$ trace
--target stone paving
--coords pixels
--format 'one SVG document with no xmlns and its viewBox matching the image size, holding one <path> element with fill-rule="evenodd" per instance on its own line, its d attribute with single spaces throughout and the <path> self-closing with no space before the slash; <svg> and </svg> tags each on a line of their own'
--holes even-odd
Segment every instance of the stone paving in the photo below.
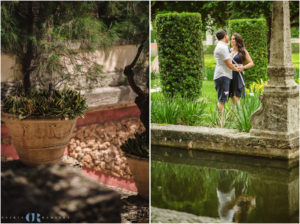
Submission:
<svg viewBox="0 0 300 224">
<path fill-rule="evenodd" d="M 82 172 L 78 172 L 81 168 L 81 163 L 68 156 L 63 156 L 62 163 L 51 166 L 37 167 L 27 167 L 16 160 L 12 161 L 2 158 L 2 172 L 1 176 L 2 184 L 2 204 L 7 205 L 2 207 L 2 222 L 25 222 L 26 214 L 30 212 L 39 213 L 44 216 L 42 221 L 53 222 L 103 222 L 110 223 L 114 222 L 131 223 L 149 223 L 149 201 L 140 197 L 137 193 L 113 186 L 106 185 L 92 179 Z M 16 220 L 17 216 L 20 219 Z"/>
<path fill-rule="evenodd" d="M 201 216 L 197 216 L 193 214 L 186 213 L 173 210 L 151 207 L 151 223 L 227 223 L 225 222 L 215 218 L 205 217 Z"/>
<path fill-rule="evenodd" d="M 115 191 L 121 195 L 121 222 L 124 223 L 148 223 L 149 221 L 149 201 L 144 199 L 137 194 L 137 192 L 130 191 L 114 186 L 107 185 L 100 183 L 98 183 L 102 186 L 110 189 Z M 76 167 L 81 168 L 81 163 L 71 157 L 65 155 L 63 158 L 63 162 Z"/>
</svg>

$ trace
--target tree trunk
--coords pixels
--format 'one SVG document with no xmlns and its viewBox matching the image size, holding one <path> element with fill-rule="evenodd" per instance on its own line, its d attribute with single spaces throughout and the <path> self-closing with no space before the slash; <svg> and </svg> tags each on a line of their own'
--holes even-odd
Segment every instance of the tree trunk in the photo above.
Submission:
<svg viewBox="0 0 300 224">
<path fill-rule="evenodd" d="M 143 92 L 141 88 L 135 83 L 133 69 L 142 51 L 145 41 L 142 41 L 142 43 L 138 49 L 138 51 L 135 58 L 131 64 L 126 66 L 124 70 L 124 74 L 127 76 L 129 84 L 134 92 L 138 95 L 135 99 L 135 102 L 141 112 L 140 119 L 146 129 L 146 130 L 148 134 L 149 128 L 149 94 Z"/>
<path fill-rule="evenodd" d="M 25 54 L 23 58 L 22 59 L 22 63 L 23 83 L 23 87 L 27 96 L 30 94 L 31 83 L 30 79 L 30 75 L 32 71 L 32 61 L 34 58 L 34 44 L 32 39 L 28 39 L 30 40 L 26 43 L 25 50 Z M 30 37 L 36 37 L 36 29 L 35 29 L 38 17 L 39 9 L 39 2 L 27 2 L 27 8 L 26 27 L 25 27 L 27 35 Z"/>
</svg>

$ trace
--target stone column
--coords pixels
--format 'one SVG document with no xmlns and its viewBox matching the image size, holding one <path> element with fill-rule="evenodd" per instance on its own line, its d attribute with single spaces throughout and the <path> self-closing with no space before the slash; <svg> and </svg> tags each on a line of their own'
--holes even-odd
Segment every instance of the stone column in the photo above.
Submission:
<svg viewBox="0 0 300 224">
<path fill-rule="evenodd" d="M 274 1 L 273 4 L 271 37 L 270 62 L 268 68 L 268 72 L 269 80 L 260 99 L 262 103 L 261 107 L 252 115 L 251 120 L 252 128 L 250 132 L 251 136 L 257 136 L 263 138 L 274 139 L 275 142 L 278 142 L 278 148 L 298 150 L 299 140 L 299 88 L 293 78 L 295 70 L 292 64 L 291 55 L 290 30 L 290 24 L 289 1 Z"/>
</svg>

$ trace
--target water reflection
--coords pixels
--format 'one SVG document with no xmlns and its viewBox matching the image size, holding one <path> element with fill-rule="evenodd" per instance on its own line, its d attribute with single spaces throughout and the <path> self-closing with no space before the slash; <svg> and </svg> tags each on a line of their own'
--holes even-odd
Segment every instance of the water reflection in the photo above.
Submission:
<svg viewBox="0 0 300 224">
<path fill-rule="evenodd" d="M 151 174 L 152 196 L 151 202 L 153 206 L 187 212 L 195 215 L 212 217 L 220 219 L 224 221 L 239 222 L 299 222 L 299 202 L 299 180 L 297 162 L 290 162 L 244 157 L 230 156 L 216 153 L 190 152 L 186 150 L 152 147 L 152 170 Z"/>
<path fill-rule="evenodd" d="M 232 175 L 232 172 L 228 172 L 227 170 L 221 170 L 219 173 L 219 179 L 217 188 L 218 206 L 218 214 L 221 219 L 228 222 L 246 222 L 248 214 L 252 211 L 255 206 L 256 202 L 256 197 L 250 195 L 248 188 L 249 184 L 249 180 L 251 180 L 248 175 L 244 176 L 242 175 L 246 173 L 239 173 L 235 176 Z"/>
</svg>

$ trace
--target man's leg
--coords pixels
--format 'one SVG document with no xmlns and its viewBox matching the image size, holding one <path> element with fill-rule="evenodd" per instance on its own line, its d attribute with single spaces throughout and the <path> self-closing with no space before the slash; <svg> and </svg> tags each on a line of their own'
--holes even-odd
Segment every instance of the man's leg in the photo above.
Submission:
<svg viewBox="0 0 300 224">
<path fill-rule="evenodd" d="M 218 112 L 220 123 L 221 128 L 223 128 L 225 125 L 224 106 L 227 101 L 228 101 L 229 93 L 229 89 L 231 80 L 229 78 L 225 77 L 221 77 L 215 80 L 215 86 L 218 96 Z"/>
</svg>

